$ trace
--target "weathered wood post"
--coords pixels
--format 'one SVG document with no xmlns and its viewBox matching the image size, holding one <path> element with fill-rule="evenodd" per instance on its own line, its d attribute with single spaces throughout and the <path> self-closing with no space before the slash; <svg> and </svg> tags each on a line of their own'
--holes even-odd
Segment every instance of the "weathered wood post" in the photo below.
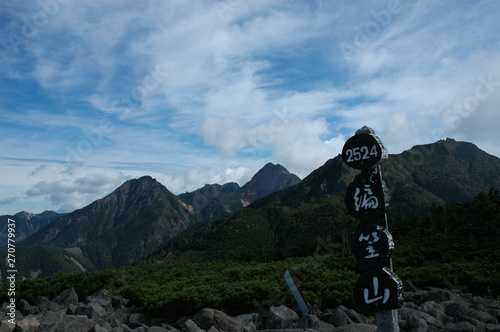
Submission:
<svg viewBox="0 0 500 332">
<path fill-rule="evenodd" d="M 387 150 L 371 128 L 365 126 L 356 132 L 354 136 L 347 140 L 342 151 L 343 161 L 349 166 L 361 171 L 346 190 L 345 202 L 348 213 L 352 216 L 360 220 L 360 222 L 352 240 L 352 250 L 357 260 L 366 270 L 359 278 L 353 290 L 355 303 L 359 311 L 365 314 L 376 313 L 378 332 L 394 332 L 399 331 L 397 309 L 402 305 L 402 283 L 392 270 L 392 262 L 391 257 L 394 246 L 392 236 L 389 232 L 386 211 L 388 202 L 380 166 L 388 157 Z"/>
</svg>

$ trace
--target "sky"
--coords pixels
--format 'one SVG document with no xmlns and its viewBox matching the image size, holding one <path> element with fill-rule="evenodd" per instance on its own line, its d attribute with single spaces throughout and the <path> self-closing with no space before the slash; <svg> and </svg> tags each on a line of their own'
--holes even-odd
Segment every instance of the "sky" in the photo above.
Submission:
<svg viewBox="0 0 500 332">
<path fill-rule="evenodd" d="M 373 129 L 391 153 L 399 153 L 418 144 L 431 143 L 448 137 L 471 142 L 492 155 L 500 156 L 500 111 L 500 1 L 469 1 L 385 0 L 381 1 L 215 0 L 116 1 L 112 0 L 53 0 L 25 1 L 5 0 L 0 6 L 0 214 L 12 214 L 25 210 L 36 214 L 44 211 L 71 212 L 107 195 L 128 179 L 151 175 L 175 194 L 194 190 L 208 183 L 246 182 L 268 162 L 278 163 L 302 178 L 340 153 L 344 142 L 365 124 Z"/>
</svg>

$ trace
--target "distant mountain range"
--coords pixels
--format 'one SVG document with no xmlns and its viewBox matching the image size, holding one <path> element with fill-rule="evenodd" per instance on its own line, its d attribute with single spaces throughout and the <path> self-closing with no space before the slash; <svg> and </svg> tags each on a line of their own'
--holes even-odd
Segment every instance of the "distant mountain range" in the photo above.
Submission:
<svg viewBox="0 0 500 332">
<path fill-rule="evenodd" d="M 34 214 L 24 211 L 23 211 L 13 215 L 4 215 L 0 216 L 0 248 L 7 248 L 7 238 L 8 234 L 7 229 L 7 225 L 8 219 L 12 219 L 16 221 L 16 240 L 21 240 L 25 239 L 29 237 L 37 231 L 42 228 L 51 221 L 57 217 L 62 215 L 52 211 L 45 211 L 39 214 Z"/>
<path fill-rule="evenodd" d="M 282 166 L 268 163 L 246 184 L 240 188 L 236 183 L 207 185 L 193 192 L 176 196 L 161 184 L 149 176 L 127 181 L 113 192 L 83 208 L 62 216 L 51 214 L 51 222 L 45 222 L 43 228 L 26 236 L 32 235 L 18 244 L 24 246 L 23 251 L 28 257 L 30 249 L 34 252 L 40 250 L 39 245 L 68 249 L 73 254 L 78 253 L 85 261 L 76 260 L 82 266 L 86 266 L 92 269 L 103 269 L 129 265 L 158 248 L 188 228 L 202 223 L 209 218 L 223 215 L 240 209 L 266 194 L 285 188 L 300 181 L 296 175 L 290 173 Z M 57 261 L 64 261 L 67 252 L 60 249 L 54 255 Z M 29 266 L 24 272 L 29 276 L 34 270 Z M 26 228 L 36 229 L 28 220 Z M 37 271 L 41 270 L 40 275 L 44 276 L 43 267 L 37 266 Z M 30 258 L 19 264 L 32 264 Z M 25 220 L 20 216 L 15 215 L 15 220 Z M 52 261 L 50 271 L 54 270 Z M 9 216 L 2 216 L 6 221 Z"/>
<path fill-rule="evenodd" d="M 256 201 L 245 209 L 223 217 L 210 220 L 201 227 L 174 239 L 148 258 L 148 262 L 158 262 L 180 260 L 196 261 L 211 259 L 250 259 L 254 260 L 271 259 L 281 259 L 286 256 L 310 254 L 317 250 L 345 250 L 357 222 L 347 214 L 344 202 L 345 189 L 358 172 L 346 166 L 339 155 L 329 160 L 299 183 L 286 189 L 276 192 Z M 470 201 L 481 192 L 488 192 L 490 188 L 500 188 L 500 159 L 486 153 L 470 143 L 446 139 L 432 144 L 416 146 L 400 154 L 390 156 L 382 166 L 383 177 L 386 182 L 390 199 L 389 215 L 397 219 L 417 219 L 429 214 L 432 207 L 454 202 Z"/>
<path fill-rule="evenodd" d="M 22 243 L 25 257 L 18 265 L 24 265 L 23 274 L 27 277 L 34 271 L 40 271 L 40 276 L 51 274 L 56 267 L 45 268 L 41 265 L 33 266 L 31 258 L 39 248 L 50 251 L 50 246 L 55 247 L 54 254 L 63 270 L 67 261 L 79 261 L 71 268 L 104 269 L 144 262 L 159 262 L 179 260 L 197 261 L 211 259 L 245 259 L 266 260 L 314 252 L 322 242 L 323 250 L 345 250 L 356 223 L 346 213 L 343 200 L 345 190 L 358 171 L 348 168 L 337 155 L 301 181 L 280 165 L 267 164 L 246 184 L 240 187 L 237 183 L 209 184 L 193 192 L 176 196 L 154 179 L 148 176 L 126 182 L 111 194 L 67 215 L 57 217 Z M 500 159 L 486 153 L 470 143 L 447 139 L 431 144 L 416 146 L 400 154 L 390 156 L 382 166 L 383 177 L 387 184 L 390 201 L 389 214 L 410 219 L 427 214 L 433 205 L 443 205 L 447 202 L 460 202 L 470 200 L 482 191 L 500 187 Z"/>
</svg>

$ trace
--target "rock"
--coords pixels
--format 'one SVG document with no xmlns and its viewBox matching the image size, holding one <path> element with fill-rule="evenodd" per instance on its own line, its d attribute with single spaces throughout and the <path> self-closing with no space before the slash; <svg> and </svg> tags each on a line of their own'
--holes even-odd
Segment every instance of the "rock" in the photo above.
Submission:
<svg viewBox="0 0 500 332">
<path fill-rule="evenodd" d="M 109 332 L 109 329 L 108 329 L 97 324 L 98 325 L 96 325 L 89 330 L 87 331 L 90 332 Z"/>
<path fill-rule="evenodd" d="M 129 323 L 128 322 L 128 315 L 124 313 L 116 312 L 114 312 L 106 318 L 106 322 L 108 322 L 111 326 L 112 327 L 119 327 L 123 324 Z"/>
<path fill-rule="evenodd" d="M 34 305 L 38 307 L 39 311 L 43 313 L 51 311 L 57 311 L 59 308 L 59 306 L 51 301 L 46 297 L 44 296 L 40 296 L 35 299 L 34 304 Z"/>
<path fill-rule="evenodd" d="M 442 320 L 439 320 L 425 312 L 419 310 L 413 309 L 407 307 L 403 307 L 398 310 L 399 318 L 402 322 L 406 322 L 410 324 L 409 326 L 413 327 L 417 327 L 425 325 L 426 327 L 429 325 L 439 328 L 442 327 Z M 421 319 L 424 323 L 420 323 Z"/>
<path fill-rule="evenodd" d="M 407 280 L 403 280 L 403 288 L 404 292 L 409 292 L 414 293 L 418 291 L 416 287 L 415 287 L 411 281 Z"/>
<path fill-rule="evenodd" d="M 66 314 L 62 312 L 48 312 L 44 317 L 40 319 L 40 325 L 38 331 L 49 332 L 65 332 L 69 331 L 74 332 L 87 332 L 88 328 L 81 323 L 72 319 L 68 318 Z"/>
<path fill-rule="evenodd" d="M 202 329 L 209 330 L 213 326 L 219 330 L 222 330 L 226 332 L 244 332 L 244 326 L 242 322 L 232 318 L 226 314 L 220 311 L 213 309 L 205 308 L 196 315 L 193 319 L 197 326 Z"/>
<path fill-rule="evenodd" d="M 339 306 L 336 307 L 336 308 L 322 315 L 322 319 L 335 327 L 346 325 L 347 325 L 350 320 L 346 312 Z"/>
<path fill-rule="evenodd" d="M 155 326 L 151 327 L 148 331 L 149 332 L 167 332 L 178 331 L 177 329 L 171 330 L 173 329 L 169 329 L 162 327 Z"/>
<path fill-rule="evenodd" d="M 78 307 L 75 309 L 74 314 L 77 315 L 84 315 L 90 318 L 98 317 L 103 318 L 107 317 L 110 314 L 98 303 L 92 303 L 84 304 L 80 303 Z"/>
<path fill-rule="evenodd" d="M 467 319 L 473 319 L 481 322 L 488 323 L 496 323 L 496 318 L 486 312 L 476 311 L 470 308 L 465 301 L 461 300 L 454 300 L 443 303 L 445 310 L 446 315 L 456 318 L 463 321 L 467 321 Z"/>
<path fill-rule="evenodd" d="M 34 315 L 39 313 L 39 308 L 36 306 L 32 306 L 26 301 L 27 300 L 21 299 L 18 304 L 17 309 L 24 315 L 30 315 L 30 314 Z"/>
<path fill-rule="evenodd" d="M 86 303 L 89 304 L 98 304 L 108 313 L 114 312 L 113 311 L 114 307 L 113 309 L 112 299 L 110 297 L 91 295 L 93 296 L 88 296 L 86 299 Z"/>
<path fill-rule="evenodd" d="M 57 296 L 51 301 L 56 304 L 60 307 L 67 307 L 71 304 L 74 305 L 78 305 L 79 300 L 76 292 L 73 287 L 69 289 L 64 291 Z"/>
<path fill-rule="evenodd" d="M 286 329 L 294 323 L 299 320 L 298 314 L 294 311 L 283 305 L 277 307 L 272 307 L 269 309 L 268 318 L 264 324 L 264 329 Z"/>
<path fill-rule="evenodd" d="M 114 308 L 118 308 L 122 306 L 127 306 L 129 300 L 124 298 L 120 296 L 111 296 L 111 301 L 112 305 Z"/>
<path fill-rule="evenodd" d="M 183 332 L 206 332 L 206 331 L 198 327 L 192 320 L 189 319 L 184 322 L 185 326 L 183 329 Z"/>
<path fill-rule="evenodd" d="M 317 316 L 308 314 L 302 317 L 298 322 L 294 323 L 291 327 L 294 328 L 301 328 L 307 330 L 311 329 L 316 331 L 323 332 L 328 332 L 333 330 L 334 326 L 330 324 L 324 322 L 320 320 Z"/>
<path fill-rule="evenodd" d="M 95 322 L 84 315 L 67 315 L 67 317 L 80 323 L 84 325 L 86 328 L 90 329 L 97 323 Z"/>
<path fill-rule="evenodd" d="M 320 322 L 321 322 L 319 318 L 315 316 L 309 314 L 304 316 L 298 321 L 291 326 L 292 328 L 313 329 L 317 329 L 321 326 Z"/>
<path fill-rule="evenodd" d="M 423 303 L 430 301 L 435 301 L 436 303 L 440 303 L 452 300 L 458 297 L 450 291 L 436 288 L 429 288 L 428 290 L 415 292 L 414 295 L 414 301 L 417 305 L 421 305 Z"/>
<path fill-rule="evenodd" d="M 32 315 L 28 315 L 28 316 L 21 320 L 17 322 L 16 327 L 16 332 L 34 332 L 39 328 L 40 324 L 40 323 L 36 317 Z"/>
<path fill-rule="evenodd" d="M 7 320 L 4 320 L 0 321 L 0 332 L 12 332 L 16 328 L 16 324 L 12 323 Z"/>
<path fill-rule="evenodd" d="M 353 323 L 355 324 L 350 324 L 343 326 L 339 327 L 335 327 L 332 331 L 333 332 L 375 332 L 377 331 L 377 327 L 375 325 L 371 325 L 362 323 Z"/>
<path fill-rule="evenodd" d="M 339 308 L 344 311 L 347 315 L 351 323 L 367 324 L 368 323 L 368 319 L 363 315 L 359 313 L 352 309 L 349 309 L 344 306 L 340 305 Z"/>
<path fill-rule="evenodd" d="M 442 324 L 445 315 L 445 311 L 443 305 L 435 302 L 436 301 L 429 301 L 427 302 L 426 302 L 420 306 L 420 310 L 426 313 L 427 313 L 438 320 Z"/>
<path fill-rule="evenodd" d="M 461 322 L 457 323 L 450 323 L 446 324 L 445 331 L 462 332 L 473 332 L 475 331 L 475 327 L 471 324 L 467 322 Z"/>
<path fill-rule="evenodd" d="M 144 326 L 148 324 L 148 320 L 145 315 L 144 315 L 140 313 L 133 313 L 129 315 L 128 319 L 128 323 L 127 325 L 132 328 L 136 328 Z"/>
<path fill-rule="evenodd" d="M 245 332 L 256 332 L 257 330 L 258 314 L 254 313 L 255 314 L 244 314 L 233 317 L 235 319 L 241 322 L 242 322 L 243 326 L 244 326 Z"/>
</svg>

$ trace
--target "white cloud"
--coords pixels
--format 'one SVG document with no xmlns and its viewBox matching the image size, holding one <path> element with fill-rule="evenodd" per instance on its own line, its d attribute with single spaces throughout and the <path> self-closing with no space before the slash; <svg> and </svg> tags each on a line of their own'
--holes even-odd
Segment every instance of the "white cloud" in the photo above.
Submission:
<svg viewBox="0 0 500 332">
<path fill-rule="evenodd" d="M 177 1 L 90 1 L 74 3 L 54 0 L 40 1 L 6 2 L 6 15 L 12 19 L 0 28 L 7 39 L 2 40 L 2 76 L 8 78 L 7 84 L 0 83 L 3 134 L 1 155 L 9 157 L 58 160 L 62 162 L 31 161 L 17 169 L 11 165 L 5 168 L 10 188 L 1 197 L 6 203 L 8 197 L 19 197 L 19 188 L 31 188 L 40 194 L 29 199 L 48 197 L 60 207 L 66 198 L 75 204 L 106 193 L 109 187 L 97 186 L 95 192 L 75 180 L 103 172 L 126 171 L 129 176 L 153 175 L 174 192 L 195 189 L 208 182 L 245 181 L 268 161 L 278 162 L 302 177 L 338 153 L 345 139 L 363 125 L 369 125 L 378 133 L 392 154 L 414 145 L 449 136 L 472 141 L 498 155 L 497 132 L 493 126 L 497 121 L 498 86 L 468 112 L 455 111 L 455 103 L 463 104 L 476 94 L 479 77 L 500 81 L 498 22 L 500 8 L 493 0 L 455 5 L 425 1 L 361 1 L 309 2 L 275 0 Z M 67 164 L 68 149 L 79 152 L 78 164 Z M 347 43 L 356 49 L 347 59 L 341 49 Z M 60 195 L 53 194 L 52 188 L 60 188 Z"/>
<path fill-rule="evenodd" d="M 101 197 L 105 193 L 111 192 L 124 182 L 126 178 L 121 172 L 104 172 L 100 173 L 89 174 L 79 178 L 69 179 L 65 179 L 51 182 L 43 181 L 38 183 L 31 187 L 27 192 L 27 197 L 34 197 L 41 196 L 51 201 L 54 207 L 61 211 L 70 212 L 74 210 L 90 203 L 94 200 Z"/>
</svg>

